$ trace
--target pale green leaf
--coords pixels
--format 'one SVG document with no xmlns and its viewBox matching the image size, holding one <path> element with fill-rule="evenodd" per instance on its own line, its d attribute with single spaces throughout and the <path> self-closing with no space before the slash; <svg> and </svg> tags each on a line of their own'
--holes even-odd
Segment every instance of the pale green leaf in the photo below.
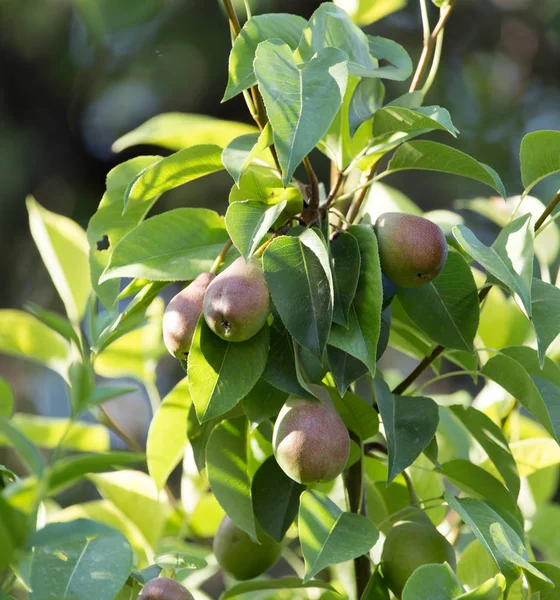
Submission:
<svg viewBox="0 0 560 600">
<path fill-rule="evenodd" d="M 199 145 L 216 145 L 224 148 L 236 137 L 257 132 L 256 127 L 239 122 L 222 120 L 205 115 L 178 113 L 163 113 L 148 120 L 137 128 L 118 139 L 112 146 L 113 152 L 119 152 L 132 146 L 139 145 L 154 145 L 177 151 Z"/>
<path fill-rule="evenodd" d="M 394 106 L 387 106 L 376 111 L 373 123 L 373 135 L 376 136 L 401 131 L 428 130 L 438 130 L 445 131 L 456 137 L 456 131 L 451 119 L 449 112 L 444 108 L 437 106 L 431 106 L 419 108 L 414 110 L 406 108 Z"/>
<path fill-rule="evenodd" d="M 368 72 L 361 73 L 363 76 L 372 77 L 377 77 L 391 80 L 402 81 L 406 80 L 412 73 L 413 67 L 411 59 L 407 52 L 401 45 L 390 39 L 377 36 L 368 35 L 368 41 L 370 54 L 378 60 L 384 60 L 391 64 L 378 67 Z"/>
<path fill-rule="evenodd" d="M 185 377 L 171 390 L 163 400 L 152 420 L 149 427 L 146 450 L 148 470 L 159 490 L 164 487 L 170 474 L 182 459 L 187 441 L 187 423 L 188 411 L 192 403 L 187 378 Z"/>
<path fill-rule="evenodd" d="M 429 598 L 431 600 L 452 600 L 461 596 L 464 591 L 460 583 L 455 574 L 449 565 L 445 564 L 426 564 L 416 569 L 406 583 L 402 595 L 402 600 L 425 600 Z"/>
<path fill-rule="evenodd" d="M 25 464 L 30 472 L 36 475 L 40 478 L 42 476 L 45 466 L 42 456 L 34 445 L 15 424 L 0 416 L 0 434 L 14 449 Z"/>
<path fill-rule="evenodd" d="M 360 26 L 365 26 L 377 21 L 394 12 L 403 9 L 407 4 L 407 0 L 380 0 L 373 2 L 370 0 L 334 0 L 335 4 L 348 12 L 355 23 Z"/>
<path fill-rule="evenodd" d="M 255 252 L 263 238 L 280 216 L 286 206 L 286 200 L 270 207 L 260 202 L 250 201 L 234 202 L 229 207 L 225 219 L 226 228 L 235 246 L 246 260 Z"/>
<path fill-rule="evenodd" d="M 553 131 L 544 130 L 529 133 L 523 138 L 520 148 L 521 178 L 525 189 L 526 194 L 540 181 L 546 177 L 560 171 L 560 131 Z"/>
<path fill-rule="evenodd" d="M 396 151 L 383 175 L 389 174 L 403 170 L 416 169 L 442 172 L 461 176 L 481 182 L 491 187 L 505 198 L 506 192 L 500 179 L 493 169 L 479 162 L 470 156 L 458 150 L 436 142 L 422 140 L 405 143 Z"/>
<path fill-rule="evenodd" d="M 220 600 L 226 600 L 253 592 L 265 592 L 277 590 L 320 589 L 329 590 L 336 594 L 336 590 L 329 583 L 318 580 L 313 580 L 303 583 L 302 580 L 296 577 L 282 577 L 272 580 L 266 580 L 260 579 L 253 581 L 244 582 L 234 585 L 227 590 L 220 596 Z M 266 596 L 271 599 L 274 596 Z"/>
<path fill-rule="evenodd" d="M 109 263 L 100 280 L 101 282 L 120 277 L 138 277 L 158 281 L 192 280 L 202 271 L 209 271 L 216 257 L 220 252 L 228 238 L 223 220 L 216 212 L 202 208 L 178 208 L 150 218 L 142 223 L 122 239 L 114 250 Z"/>
<path fill-rule="evenodd" d="M 84 315 L 91 290 L 88 256 L 89 249 L 85 231 L 75 222 L 68 218 L 49 211 L 40 206 L 32 197 L 28 197 L 26 204 L 29 215 L 31 233 L 45 265 L 56 288 L 63 302 L 69 318 L 73 323 L 78 323 Z"/>
<path fill-rule="evenodd" d="M 532 321 L 537 337 L 539 357 L 540 363 L 544 362 L 546 351 L 555 339 L 560 333 L 560 289 L 555 286 L 534 277 L 532 281 L 531 293 Z"/>
<path fill-rule="evenodd" d="M 13 411 L 14 405 L 14 395 L 13 390 L 9 382 L 5 378 L 0 377 L 0 417 L 8 419 L 11 417 Z"/>
</svg>

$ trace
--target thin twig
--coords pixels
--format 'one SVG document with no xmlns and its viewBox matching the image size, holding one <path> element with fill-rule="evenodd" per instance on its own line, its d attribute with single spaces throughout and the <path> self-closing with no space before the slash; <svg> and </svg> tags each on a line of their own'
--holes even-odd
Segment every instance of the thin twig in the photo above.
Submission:
<svg viewBox="0 0 560 600">
<path fill-rule="evenodd" d="M 241 30 L 241 26 L 236 12 L 231 0 L 224 0 L 224 5 L 228 14 L 229 22 L 235 37 L 237 37 Z"/>
<path fill-rule="evenodd" d="M 347 212 L 346 217 L 348 222 L 352 223 L 357 216 L 364 200 L 367 194 L 367 192 L 375 174 L 379 161 L 377 159 L 368 169 L 368 170 L 363 173 L 361 181 L 361 188 L 357 191 L 351 204 Z"/>
<path fill-rule="evenodd" d="M 547 206 L 539 218 L 536 222 L 534 228 L 535 232 L 540 229 L 547 217 L 549 216 L 560 201 L 560 189 L 558 191 L 552 200 Z"/>
<path fill-rule="evenodd" d="M 223 262 L 230 248 L 232 247 L 233 243 L 231 239 L 229 239 L 225 244 L 220 253 L 215 260 L 211 268 L 210 273 L 216 274 Z"/>
<path fill-rule="evenodd" d="M 447 22 L 452 11 L 456 0 L 449 0 L 447 4 L 441 9 L 439 20 L 429 37 L 424 39 L 423 49 L 410 87 L 408 92 L 415 92 L 420 86 L 421 82 L 424 77 L 437 42 L 437 38 Z"/>
<path fill-rule="evenodd" d="M 339 190 L 344 180 L 344 175 L 343 171 L 337 170 L 334 175 L 332 179 L 332 183 L 331 188 L 327 197 L 324 204 L 326 210 L 328 209 L 335 200 Z"/>
</svg>

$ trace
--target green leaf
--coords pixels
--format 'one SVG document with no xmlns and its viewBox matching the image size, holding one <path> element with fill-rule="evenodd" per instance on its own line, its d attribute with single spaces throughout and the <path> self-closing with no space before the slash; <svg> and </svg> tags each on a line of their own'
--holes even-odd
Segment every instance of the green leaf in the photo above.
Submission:
<svg viewBox="0 0 560 600">
<path fill-rule="evenodd" d="M 302 494 L 300 501 L 299 520 L 299 536 L 305 561 L 306 570 L 303 581 L 307 582 L 323 569 L 329 566 L 350 560 L 368 553 L 378 539 L 378 531 L 370 520 L 358 514 L 343 512 L 325 495 L 313 490 L 308 490 Z"/>
<path fill-rule="evenodd" d="M 213 493 L 220 504 L 234 523 L 256 541 L 257 537 L 252 502 L 251 484 L 248 471 L 247 439 L 248 433 L 248 422 L 246 417 L 238 417 L 220 423 L 215 427 L 210 436 L 206 450 L 206 466 L 210 485 Z"/>
<path fill-rule="evenodd" d="M 120 470 L 113 472 L 91 474 L 87 477 L 95 484 L 102 496 L 113 503 L 140 531 L 150 546 L 154 547 L 160 537 L 171 510 L 167 496 L 162 492 L 158 491 L 153 480 L 145 473 L 133 470 Z"/>
<path fill-rule="evenodd" d="M 11 417 L 13 411 L 14 405 L 14 395 L 13 390 L 10 384 L 7 380 L 0 376 L 0 417 L 7 419 Z"/>
<path fill-rule="evenodd" d="M 110 281 L 99 285 L 99 278 L 109 262 L 114 248 L 123 237 L 140 223 L 154 203 L 145 203 L 141 201 L 129 204 L 127 212 L 123 214 L 124 197 L 129 185 L 137 176 L 162 158 L 158 156 L 141 156 L 119 165 L 110 171 L 107 177 L 107 188 L 96 212 L 90 220 L 87 230 L 87 236 L 90 248 L 90 261 L 91 281 L 94 291 L 104 306 L 108 308 L 115 304 L 119 291 L 119 281 Z"/>
<path fill-rule="evenodd" d="M 87 405 L 92 406 L 98 406 L 109 400 L 113 399 L 137 392 L 139 388 L 131 386 L 126 387 L 122 386 L 98 386 L 93 391 L 88 399 Z"/>
<path fill-rule="evenodd" d="M 69 320 L 65 317 L 56 313 L 42 309 L 41 307 L 31 303 L 25 303 L 24 308 L 30 313 L 44 324 L 59 334 L 67 340 L 75 343 L 77 348 L 81 348 L 82 343 Z"/>
<path fill-rule="evenodd" d="M 496 543 L 492 534 L 492 524 L 498 524 L 502 527 L 504 534 L 514 553 L 525 558 L 527 553 L 521 540 L 515 530 L 495 511 L 483 501 L 471 498 L 457 498 L 446 492 L 444 496 L 450 507 L 456 511 L 459 515 L 472 530 L 475 535 L 492 557 L 505 577 L 509 587 L 521 574 L 520 567 L 503 554 L 500 547 Z"/>
<path fill-rule="evenodd" d="M 138 277 L 158 281 L 192 280 L 202 271 L 209 271 L 215 259 L 228 239 L 223 220 L 216 212 L 202 208 L 178 208 L 150 218 L 142 223 L 122 239 L 114 250 L 109 263 L 100 280 L 101 282 L 120 277 Z"/>
<path fill-rule="evenodd" d="M 202 423 L 227 412 L 249 393 L 262 374 L 266 366 L 269 341 L 269 328 L 265 325 L 255 336 L 244 342 L 228 342 L 215 335 L 206 324 L 205 319 L 201 318 L 196 329 L 188 359 L 188 379 L 192 398 L 198 419 Z"/>
<path fill-rule="evenodd" d="M 518 498 L 520 487 L 520 482 L 516 464 L 509 448 L 508 443 L 500 428 L 485 414 L 471 407 L 466 408 L 456 405 L 449 408 L 452 413 L 458 418 L 484 450 L 497 469 L 514 498 Z"/>
<path fill-rule="evenodd" d="M 70 346 L 64 338 L 31 315 L 22 311 L 5 309 L 0 311 L 0 353 L 6 354 L 33 361 L 48 367 L 58 373 L 66 380 L 68 367 Z"/>
<path fill-rule="evenodd" d="M 276 320 L 270 328 L 270 346 L 268 360 L 265 370 L 263 374 L 263 378 L 275 387 L 285 392 L 293 394 L 301 398 L 312 398 L 313 396 L 300 385 L 296 371 L 296 362 L 292 338 L 284 327 L 280 324 Z"/>
<path fill-rule="evenodd" d="M 388 588 L 379 571 L 376 569 L 373 573 L 360 599 L 361 600 L 390 600 Z"/>
<path fill-rule="evenodd" d="M 404 81 L 412 74 L 413 66 L 410 57 L 405 49 L 399 44 L 390 39 L 377 36 L 368 35 L 368 41 L 370 54 L 379 60 L 385 60 L 391 64 L 380 67 L 378 67 L 364 75 L 370 77 L 375 77 L 399 81 Z"/>
<path fill-rule="evenodd" d="M 560 171 L 560 132 L 543 130 L 529 133 L 523 139 L 521 143 L 520 150 L 521 175 L 526 194 L 540 181 L 546 177 Z"/>
<path fill-rule="evenodd" d="M 87 474 L 104 472 L 111 468 L 117 469 L 128 466 L 143 464 L 145 461 L 145 456 L 141 454 L 135 454 L 130 452 L 114 451 L 108 452 L 77 455 L 61 459 L 56 462 L 51 471 L 49 478 L 49 489 L 52 494 L 58 494 L 65 488 L 73 484 Z"/>
<path fill-rule="evenodd" d="M 451 116 L 447 110 L 438 106 L 431 106 L 419 108 L 414 110 L 402 107 L 392 106 L 387 106 L 378 110 L 375 114 L 373 122 L 373 136 L 379 136 L 388 133 L 402 131 L 429 130 L 438 130 L 445 131 L 456 137 L 456 130 L 451 120 Z"/>
<path fill-rule="evenodd" d="M 370 55 L 367 36 L 363 31 L 352 22 L 345 11 L 330 3 L 323 3 L 316 9 L 303 32 L 295 56 L 297 60 L 306 62 L 311 61 L 314 56 L 323 50 L 329 48 L 339 49 L 346 54 L 348 62 L 348 71 L 350 75 L 361 75 L 374 69 L 377 65 Z"/>
<path fill-rule="evenodd" d="M 371 2 L 371 0 L 334 0 L 334 3 L 348 12 L 355 23 L 360 26 L 365 26 L 377 21 L 390 14 L 407 6 L 407 0 L 383 0 L 375 2 Z"/>
<path fill-rule="evenodd" d="M 387 440 L 389 460 L 389 470 L 388 483 L 392 482 L 403 470 L 410 466 L 433 439 L 439 422 L 438 408 L 435 402 L 429 398 L 423 397 L 411 397 L 394 395 L 381 377 L 376 376 L 374 383 L 376 400 L 382 419 Z"/>
<path fill-rule="evenodd" d="M 280 410 L 288 397 L 288 393 L 275 387 L 262 377 L 242 401 L 244 411 L 252 424 L 259 424 L 267 419 L 277 416 Z"/>
<path fill-rule="evenodd" d="M 148 470 L 158 489 L 163 489 L 171 473 L 182 459 L 187 441 L 187 422 L 188 412 L 192 402 L 187 378 L 185 377 L 171 390 L 163 400 L 152 420 L 149 427 L 146 450 Z"/>
<path fill-rule="evenodd" d="M 124 198 L 124 213 L 140 204 L 152 204 L 165 192 L 199 178 L 224 169 L 221 159 L 222 149 L 217 145 L 205 144 L 183 149 L 159 161 L 155 164 L 143 170 L 128 188 Z"/>
<path fill-rule="evenodd" d="M 424 600 L 428 598 L 431 600 L 452 600 L 461 596 L 463 592 L 463 589 L 455 574 L 449 565 L 445 564 L 427 564 L 416 569 L 406 583 L 402 595 L 402 600 Z"/>
<path fill-rule="evenodd" d="M 357 225 L 350 227 L 349 231 L 358 241 L 361 259 L 360 274 L 357 288 L 352 307 L 349 314 L 349 329 L 333 323 L 327 343 L 342 350 L 364 363 L 368 368 L 371 374 L 375 374 L 377 346 L 381 327 L 382 286 L 381 273 L 376 236 L 371 227 L 366 225 Z"/>
<path fill-rule="evenodd" d="M 45 465 L 42 457 L 31 441 L 20 431 L 18 427 L 2 417 L 0 417 L 0 433 L 16 451 L 31 473 L 35 474 L 40 478 L 44 471 Z"/>
<path fill-rule="evenodd" d="M 450 249 L 446 264 L 438 276 L 432 282 L 417 288 L 399 289 L 398 298 L 407 314 L 433 341 L 446 347 L 472 352 L 474 339 L 478 328 L 480 312 L 477 287 L 469 265 L 457 250 Z"/>
<path fill-rule="evenodd" d="M 359 396 L 350 392 L 346 392 L 343 396 L 339 395 L 335 389 L 329 387 L 327 389 L 334 404 L 339 414 L 347 428 L 358 436 L 361 441 L 365 441 L 377 435 L 379 428 L 379 419 L 378 414 L 371 404 Z"/>
<path fill-rule="evenodd" d="M 202 569 L 208 566 L 207 561 L 202 558 L 183 552 L 175 552 L 171 553 L 165 553 L 159 554 L 154 557 L 154 563 L 163 569 L 169 569 L 176 571 L 183 569 Z"/>
<path fill-rule="evenodd" d="M 491 358 L 484 366 L 482 370 L 483 374 L 497 383 L 516 398 L 549 433 L 558 441 L 560 440 L 560 422 L 558 410 L 560 399 L 560 385 L 542 377 L 542 373 L 529 373 L 526 369 L 524 364 L 508 353 L 502 353 Z"/>
<path fill-rule="evenodd" d="M 560 289 L 539 279 L 533 278 L 532 282 L 531 293 L 532 322 L 537 336 L 539 359 L 542 365 L 544 363 L 546 351 L 554 340 L 560 333 Z"/>
<path fill-rule="evenodd" d="M 32 236 L 53 282 L 63 302 L 69 318 L 73 323 L 78 323 L 84 315 L 91 288 L 89 271 L 88 254 L 89 250 L 85 231 L 75 222 L 68 218 L 46 210 L 31 197 L 28 197 L 26 202 L 29 215 L 29 222 Z"/>
<path fill-rule="evenodd" d="M 12 559 L 17 552 L 24 547 L 29 531 L 29 522 L 26 514 L 18 510 L 13 506 L 0 494 L 0 546 L 3 550 L 0 554 L 0 573 L 9 566 Z"/>
<path fill-rule="evenodd" d="M 222 120 L 205 115 L 178 113 L 163 113 L 152 118 L 114 142 L 112 150 L 117 153 L 136 145 L 151 145 L 160 146 L 173 151 L 177 151 L 199 145 L 216 145 L 224 148 L 235 138 L 241 135 L 254 133 L 258 131 L 254 126 L 239 122 Z"/>
<path fill-rule="evenodd" d="M 234 585 L 227 590 L 220 596 L 220 600 L 227 600 L 231 598 L 236 598 L 243 594 L 262 591 L 265 592 L 275 590 L 300 589 L 325 589 L 337 593 L 335 589 L 329 583 L 318 580 L 313 580 L 303 583 L 302 580 L 296 577 L 282 577 L 272 580 L 265 580 L 261 579 L 239 583 Z M 268 599 L 274 596 L 267 596 Z"/>
<path fill-rule="evenodd" d="M 234 202 L 229 207 L 225 219 L 226 228 L 234 244 L 245 259 L 248 260 L 258 247 L 263 238 L 279 217 L 286 206 L 286 200 L 270 207 L 260 202 L 250 201 Z"/>
<path fill-rule="evenodd" d="M 11 420 L 12 424 L 28 438 L 39 447 L 54 449 L 61 443 L 64 449 L 79 451 L 102 452 L 110 449 L 110 440 L 108 431 L 104 426 L 80 421 L 72 423 L 72 427 L 68 432 L 69 419 L 63 418 L 54 418 L 31 414 L 21 413 L 15 413 Z M 0 435 L 0 446 L 6 440 Z"/>
<path fill-rule="evenodd" d="M 527 316 L 531 316 L 532 251 L 532 231 L 528 214 L 514 221 L 501 231 L 492 247 L 485 246 L 469 229 L 461 225 L 453 227 L 453 234 L 455 238 L 468 254 L 485 268 L 487 272 L 504 285 L 507 290 L 516 295 Z"/>
<path fill-rule="evenodd" d="M 534 577 L 531 572 L 526 572 L 527 578 L 531 586 L 531 591 L 541 591 L 540 599 L 545 600 L 558 600 L 560 597 L 560 567 L 556 565 L 545 562 L 535 561 L 530 564 L 541 572 L 540 573 L 545 575 L 554 582 L 555 586 L 554 590 L 546 589 L 539 577 Z"/>
<path fill-rule="evenodd" d="M 259 158 L 274 167 L 274 161 L 271 153 L 265 154 L 265 150 L 273 144 L 273 139 L 272 130 L 268 122 L 263 130 L 260 134 L 247 134 L 234 139 L 230 143 L 222 152 L 222 163 L 234 180 L 235 184 L 239 186 L 239 181 L 241 177 L 251 165 L 254 160 Z"/>
<path fill-rule="evenodd" d="M 519 518 L 521 518 L 516 502 L 512 495 L 502 483 L 492 475 L 482 468 L 469 461 L 462 459 L 454 459 L 441 465 L 441 472 L 451 483 L 467 494 L 482 499 L 486 498 Z"/>
<path fill-rule="evenodd" d="M 506 588 L 506 581 L 503 575 L 499 572 L 494 578 L 490 579 L 471 591 L 460 596 L 457 600 L 500 600 L 503 598 L 503 594 Z"/>
<path fill-rule="evenodd" d="M 253 509 L 255 517 L 264 531 L 276 541 L 281 542 L 298 513 L 300 497 L 306 488 L 288 477 L 280 467 L 272 455 L 259 467 L 254 476 L 252 486 Z"/>
<path fill-rule="evenodd" d="M 385 96 L 385 88 L 379 79 L 373 78 L 363 78 L 357 85 L 353 91 L 348 112 L 349 128 L 350 137 L 353 137 L 361 125 L 368 120 L 382 107 Z"/>
<path fill-rule="evenodd" d="M 333 321 L 346 327 L 348 326 L 348 315 L 352 305 L 357 289 L 361 265 L 359 245 L 357 239 L 350 233 L 343 232 L 342 234 L 332 241 L 330 245 L 334 290 L 334 300 Z"/>
<path fill-rule="evenodd" d="M 289 46 L 277 40 L 270 40 L 261 43 L 257 49 L 254 65 L 256 75 L 274 134 L 274 141 L 283 175 L 284 186 L 289 183 L 297 166 L 317 144 L 326 132 L 340 107 L 345 93 L 347 78 L 346 56 L 342 51 L 335 48 L 326 48 L 321 51 L 307 63 L 300 65 L 296 63 Z"/>
<path fill-rule="evenodd" d="M 255 201 L 271 206 L 275 205 L 286 200 L 286 213 L 290 215 L 295 215 L 300 213 L 303 208 L 303 201 L 302 194 L 299 188 L 291 184 L 285 188 L 279 175 L 274 171 L 269 168 L 253 164 L 249 170 L 241 177 L 238 186 L 234 185 L 231 189 L 229 199 L 230 204 L 246 200 Z"/>
<path fill-rule="evenodd" d="M 339 394 L 343 396 L 351 385 L 353 383 L 365 375 L 368 371 L 367 366 L 359 360 L 347 353 L 333 346 L 327 345 L 327 352 L 329 369 L 335 381 Z"/>
<path fill-rule="evenodd" d="M 263 268 L 272 299 L 283 323 L 294 338 L 314 355 L 321 360 L 326 343 L 332 318 L 333 304 L 333 284 L 328 254 L 323 241 L 313 229 L 307 229 L 299 236 L 282 236 L 274 240 L 268 247 L 263 256 Z"/>
<path fill-rule="evenodd" d="M 481 182 L 491 187 L 504 197 L 506 196 L 505 190 L 499 177 L 494 170 L 466 154 L 448 146 L 435 142 L 423 140 L 408 142 L 400 146 L 393 156 L 384 174 L 389 174 L 404 170 L 413 169 L 437 171 L 461 176 Z"/>
<path fill-rule="evenodd" d="M 131 546 L 123 535 L 114 529 L 93 521 L 80 520 L 68 523 L 55 523 L 48 525 L 34 535 L 32 543 L 34 547 L 32 561 L 31 574 L 32 598 L 56 597 L 89 600 L 94 597 L 99 600 L 112 600 L 125 583 L 132 567 L 133 554 Z"/>
<path fill-rule="evenodd" d="M 296 49 L 306 24 L 305 20 L 299 16 L 288 14 L 267 14 L 254 16 L 245 23 L 240 33 L 236 38 L 229 58 L 229 76 L 227 88 L 222 101 L 226 101 L 243 91 L 257 84 L 257 82 L 253 68 L 254 59 L 257 48 L 260 43 L 271 38 L 278 39 L 287 44 L 292 50 Z"/>
<path fill-rule="evenodd" d="M 548 437 L 543 437 L 523 439 L 510 443 L 511 452 L 518 466 L 520 476 L 527 477 L 540 470 L 555 465 L 560 464 L 560 447 L 557 442 Z"/>
</svg>

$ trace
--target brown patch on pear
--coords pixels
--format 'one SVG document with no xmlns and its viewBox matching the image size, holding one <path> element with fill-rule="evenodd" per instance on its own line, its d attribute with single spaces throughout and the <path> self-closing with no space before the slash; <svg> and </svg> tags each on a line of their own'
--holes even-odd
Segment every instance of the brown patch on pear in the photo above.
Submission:
<svg viewBox="0 0 560 600">
<path fill-rule="evenodd" d="M 170 353 L 177 358 L 184 358 L 191 348 L 192 341 L 198 320 L 202 312 L 205 292 L 216 275 L 209 273 L 201 273 L 184 289 L 175 296 L 169 303 L 164 313 L 162 323 L 164 343 Z"/>
<path fill-rule="evenodd" d="M 138 597 L 138 600 L 194 600 L 194 598 L 188 590 L 178 582 L 169 578 L 162 577 L 153 579 L 144 585 Z"/>
<path fill-rule="evenodd" d="M 252 257 L 247 263 L 241 256 L 215 278 L 208 287 L 204 300 L 203 311 L 208 326 L 219 336 L 225 340 L 233 342 L 239 342 L 247 340 L 254 336 L 266 323 L 270 309 L 270 299 L 268 287 L 259 260 Z"/>
<path fill-rule="evenodd" d="M 302 484 L 309 484 L 333 480 L 344 470 L 350 451 L 350 439 L 347 429 L 334 407 L 318 402 L 294 398 L 287 401 L 281 411 L 276 421 L 273 434 L 273 448 L 275 457 L 279 465 L 290 478 Z"/>
<path fill-rule="evenodd" d="M 252 540 L 249 535 L 236 526 L 229 517 L 225 516 L 220 524 L 213 543 L 213 551 L 220 566 L 237 580 L 244 581 L 261 575 L 276 563 L 282 553 L 282 544 L 275 541 L 269 536 L 257 525 L 257 536 L 259 543 Z"/>
<path fill-rule="evenodd" d="M 381 267 L 386 277 L 398 286 L 410 288 L 418 287 L 433 280 L 439 273 L 445 264 L 448 252 L 447 242 L 442 231 L 437 225 L 425 218 L 413 215 L 401 213 L 384 213 L 378 217 L 375 226 L 378 241 Z"/>
</svg>

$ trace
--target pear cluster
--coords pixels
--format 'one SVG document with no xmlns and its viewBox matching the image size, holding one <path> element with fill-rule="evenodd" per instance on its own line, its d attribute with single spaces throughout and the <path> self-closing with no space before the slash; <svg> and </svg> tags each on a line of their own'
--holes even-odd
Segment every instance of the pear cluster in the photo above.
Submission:
<svg viewBox="0 0 560 600">
<path fill-rule="evenodd" d="M 270 296 L 262 268 L 258 259 L 252 258 L 247 261 L 241 256 L 217 276 L 211 273 L 202 273 L 170 301 L 163 316 L 163 328 L 164 342 L 169 352 L 177 358 L 184 359 L 190 350 L 194 334 L 199 319 L 202 313 L 210 329 L 222 339 L 233 342 L 241 342 L 250 339 L 265 325 L 270 311 Z"/>
<path fill-rule="evenodd" d="M 375 231 L 377 236 L 381 266 L 383 273 L 388 280 L 399 287 L 414 288 L 430 282 L 438 275 L 444 266 L 447 259 L 448 250 L 446 238 L 442 231 L 437 225 L 425 218 L 413 215 L 401 213 L 385 213 L 379 216 L 375 224 Z"/>
</svg>

